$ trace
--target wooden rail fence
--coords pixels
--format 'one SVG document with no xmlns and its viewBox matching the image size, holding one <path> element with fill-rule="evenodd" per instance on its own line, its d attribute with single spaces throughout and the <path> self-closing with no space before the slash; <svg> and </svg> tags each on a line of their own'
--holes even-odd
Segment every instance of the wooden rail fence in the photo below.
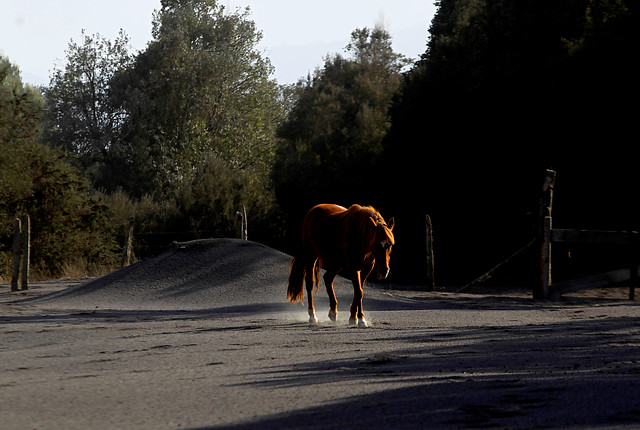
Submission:
<svg viewBox="0 0 640 430">
<path fill-rule="evenodd" d="M 581 290 L 606 287 L 623 282 L 627 282 L 629 286 L 629 299 L 633 300 L 635 296 L 635 287 L 638 282 L 640 267 L 637 260 L 633 256 L 638 256 L 638 246 L 640 242 L 640 233 L 633 231 L 604 231 L 561 229 L 552 229 L 552 217 L 545 217 L 545 226 L 543 240 L 543 254 L 541 260 L 541 276 L 542 288 L 545 299 L 550 297 L 557 299 L 563 294 Z M 628 246 L 630 257 L 628 267 L 557 283 L 552 283 L 551 270 L 551 244 L 562 242 L 608 244 Z"/>
<path fill-rule="evenodd" d="M 629 286 L 629 299 L 633 300 L 635 295 L 635 287 L 638 281 L 640 266 L 639 252 L 640 238 L 640 233 L 633 231 L 611 231 L 564 229 L 555 229 L 552 225 L 552 216 L 553 190 L 556 172 L 549 170 L 543 191 L 543 197 L 541 201 L 541 214 L 543 218 L 539 232 L 541 236 L 539 240 L 540 246 L 540 284 L 538 293 L 541 293 L 543 298 L 552 298 L 557 299 L 566 293 L 588 289 L 606 287 L 623 282 L 627 282 Z M 562 242 L 621 245 L 628 247 L 628 267 L 553 284 L 552 279 L 552 243 L 560 243 Z"/>
<path fill-rule="evenodd" d="M 28 290 L 29 271 L 31 248 L 31 232 L 30 219 L 29 215 L 24 215 L 22 219 L 16 218 L 14 222 L 13 260 L 12 265 L 11 291 Z M 121 268 L 130 265 L 133 257 L 134 219 L 131 217 L 125 243 L 123 247 L 123 251 L 121 261 Z M 239 235 L 243 240 L 247 240 L 248 233 L 247 222 L 247 212 L 244 204 L 242 204 L 241 209 L 236 213 L 241 223 Z"/>
<path fill-rule="evenodd" d="M 539 204 L 538 227 L 535 237 L 526 245 L 511 256 L 497 265 L 488 272 L 461 288 L 457 292 L 464 292 L 489 279 L 499 270 L 529 249 L 535 246 L 538 250 L 539 280 L 533 290 L 533 297 L 544 299 L 559 299 L 563 294 L 582 290 L 612 286 L 616 284 L 625 283 L 629 286 L 629 299 L 633 300 L 635 296 L 635 288 L 640 281 L 640 233 L 635 231 L 612 231 L 565 229 L 557 229 L 552 227 L 552 209 L 556 172 L 552 170 L 547 170 Z M 556 283 L 552 283 L 552 243 L 563 243 L 561 242 L 617 245 L 627 247 L 627 265 L 623 268 L 580 278 Z"/>
</svg>

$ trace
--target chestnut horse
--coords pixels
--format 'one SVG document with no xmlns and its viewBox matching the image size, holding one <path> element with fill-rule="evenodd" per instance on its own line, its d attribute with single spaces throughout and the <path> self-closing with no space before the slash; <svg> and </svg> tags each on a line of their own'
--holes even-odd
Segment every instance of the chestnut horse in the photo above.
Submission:
<svg viewBox="0 0 640 430">
<path fill-rule="evenodd" d="M 367 323 L 364 316 L 362 303 L 364 282 L 375 267 L 379 278 L 386 278 L 389 273 L 389 263 L 391 248 L 395 243 L 392 231 L 394 224 L 393 218 L 386 222 L 377 210 L 371 207 L 363 207 L 359 205 L 353 205 L 348 209 L 334 204 L 320 204 L 312 208 L 304 218 L 302 232 L 302 243 L 291 263 L 288 285 L 287 299 L 294 303 L 303 299 L 303 284 L 306 279 L 309 321 L 313 323 L 318 322 L 313 304 L 313 285 L 318 289 L 320 268 L 326 269 L 324 280 L 330 303 L 329 318 L 335 322 L 337 315 L 337 301 L 333 287 L 334 278 L 340 273 L 352 281 L 354 289 L 353 301 L 350 308 L 350 323 L 365 327 Z"/>
</svg>

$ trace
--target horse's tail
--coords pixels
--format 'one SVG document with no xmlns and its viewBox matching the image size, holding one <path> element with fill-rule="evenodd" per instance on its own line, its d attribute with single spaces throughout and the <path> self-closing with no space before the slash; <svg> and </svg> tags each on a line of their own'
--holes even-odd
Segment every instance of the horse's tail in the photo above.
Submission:
<svg viewBox="0 0 640 430">
<path fill-rule="evenodd" d="M 287 297 L 288 300 L 294 303 L 303 300 L 303 290 L 304 280 L 306 272 L 305 268 L 304 263 L 298 260 L 294 257 L 290 264 L 290 270 L 288 282 Z"/>
<path fill-rule="evenodd" d="M 303 300 L 303 290 L 306 273 L 306 268 L 305 264 L 294 257 L 290 264 L 290 270 L 288 282 L 287 297 L 288 300 L 294 303 Z M 313 268 L 313 285 L 314 283 L 317 291 L 319 286 L 319 278 L 321 267 L 320 260 L 315 260 Z"/>
</svg>

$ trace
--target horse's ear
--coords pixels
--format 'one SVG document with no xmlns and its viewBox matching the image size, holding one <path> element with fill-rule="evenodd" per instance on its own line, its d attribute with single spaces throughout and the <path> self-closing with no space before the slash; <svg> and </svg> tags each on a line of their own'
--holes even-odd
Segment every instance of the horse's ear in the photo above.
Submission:
<svg viewBox="0 0 640 430">
<path fill-rule="evenodd" d="M 391 218 L 390 218 L 387 224 L 389 230 L 393 230 L 395 223 L 395 221 L 393 217 Z"/>
<path fill-rule="evenodd" d="M 373 225 L 373 226 L 377 226 L 377 224 L 375 220 L 374 221 L 373 217 L 369 217 L 370 220 Z"/>
</svg>

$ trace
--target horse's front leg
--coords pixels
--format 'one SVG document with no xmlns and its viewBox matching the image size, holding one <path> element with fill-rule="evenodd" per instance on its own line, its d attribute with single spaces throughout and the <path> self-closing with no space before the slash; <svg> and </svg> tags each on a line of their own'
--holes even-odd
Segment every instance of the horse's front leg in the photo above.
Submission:
<svg viewBox="0 0 640 430">
<path fill-rule="evenodd" d="M 363 295 L 363 286 L 361 280 L 361 271 L 357 270 L 352 277 L 352 281 L 354 289 L 354 295 L 351 307 L 350 308 L 350 318 L 349 320 L 350 324 L 356 325 L 356 324 L 360 327 L 366 327 L 368 326 L 364 315 L 362 303 Z"/>
<path fill-rule="evenodd" d="M 368 327 L 368 324 L 365 318 L 363 308 L 363 288 L 365 282 L 373 268 L 373 264 L 366 264 L 361 271 L 356 271 L 352 277 L 352 281 L 354 288 L 354 296 L 350 311 L 350 324 L 356 324 L 360 327 Z"/>
</svg>

